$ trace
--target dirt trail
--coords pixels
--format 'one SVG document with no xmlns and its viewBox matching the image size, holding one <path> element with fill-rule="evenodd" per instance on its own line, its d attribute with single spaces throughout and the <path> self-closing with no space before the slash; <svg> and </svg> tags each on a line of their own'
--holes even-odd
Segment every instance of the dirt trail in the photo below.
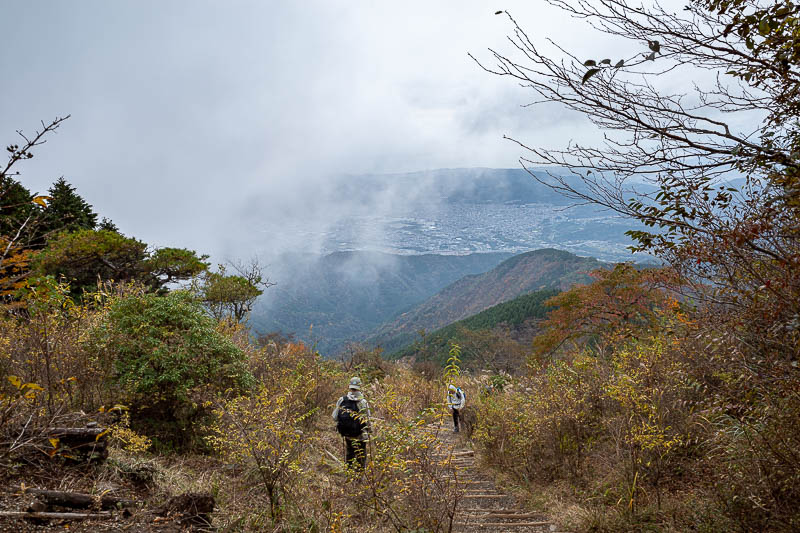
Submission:
<svg viewBox="0 0 800 533">
<path fill-rule="evenodd" d="M 477 466 L 475 453 L 469 446 L 468 441 L 460 438 L 447 427 L 430 428 L 436 432 L 439 439 L 438 455 L 443 458 L 449 457 L 455 467 L 450 479 L 461 488 L 462 495 L 458 505 L 453 531 L 461 533 L 481 532 L 552 533 L 557 531 L 556 525 L 543 513 L 532 513 L 518 507 L 513 497 L 503 492 L 502 488 L 497 487 L 492 477 L 481 471 Z"/>
</svg>

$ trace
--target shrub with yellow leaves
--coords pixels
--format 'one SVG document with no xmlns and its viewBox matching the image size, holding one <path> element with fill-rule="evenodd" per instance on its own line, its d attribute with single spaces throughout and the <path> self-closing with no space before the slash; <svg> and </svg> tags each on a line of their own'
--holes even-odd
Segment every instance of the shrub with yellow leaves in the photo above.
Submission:
<svg viewBox="0 0 800 533">
<path fill-rule="evenodd" d="M 655 488 L 658 507 L 662 506 L 660 484 L 665 465 L 675 451 L 688 441 L 688 420 L 686 411 L 679 408 L 683 399 L 689 396 L 686 378 L 687 370 L 684 364 L 674 357 L 670 357 L 662 338 L 656 337 L 635 344 L 617 353 L 611 363 L 612 372 L 604 388 L 604 396 L 613 402 L 614 413 L 606 422 L 615 438 L 617 447 L 627 459 L 628 491 L 627 506 L 631 511 L 635 511 L 637 488 L 646 480 Z"/>
<path fill-rule="evenodd" d="M 215 419 L 209 427 L 210 434 L 206 439 L 227 461 L 244 465 L 256 474 L 267 494 L 271 518 L 275 520 L 279 518 L 282 502 L 287 501 L 292 490 L 297 487 L 305 474 L 302 460 L 314 447 L 314 435 L 302 430 L 301 425 L 313 412 L 308 410 L 303 402 L 312 385 L 299 374 L 292 379 L 262 385 L 258 391 L 248 395 L 215 402 L 213 412 Z"/>
<path fill-rule="evenodd" d="M 19 376 L 11 375 L 6 375 L 0 384 L 0 465 L 13 461 L 32 452 L 36 453 L 40 451 L 48 454 L 45 445 L 47 438 L 46 429 L 54 419 L 43 407 L 44 402 L 42 396 L 44 389 L 36 383 L 24 382 Z"/>
<path fill-rule="evenodd" d="M 111 443 L 124 450 L 131 453 L 142 453 L 147 451 L 152 445 L 151 439 L 144 435 L 138 433 L 130 428 L 130 416 L 128 408 L 122 405 L 116 405 L 109 409 L 102 407 L 99 410 L 100 413 L 114 413 L 115 421 L 109 425 L 106 431 L 110 434 L 110 439 Z"/>
<path fill-rule="evenodd" d="M 558 360 L 544 365 L 529 378 L 520 379 L 507 386 L 504 391 L 482 396 L 479 406 L 479 423 L 474 434 L 476 441 L 488 452 L 486 456 L 499 465 L 516 472 L 524 479 L 541 478 L 547 480 L 564 475 L 575 476 L 581 472 L 587 448 L 597 435 L 599 420 L 600 386 L 604 371 L 599 361 L 583 352 L 570 361 Z M 504 450 L 499 455 L 496 450 Z"/>
<path fill-rule="evenodd" d="M 625 513 L 636 514 L 643 498 L 661 508 L 663 480 L 673 464 L 677 465 L 683 458 L 686 444 L 690 442 L 690 428 L 696 427 L 697 419 L 691 406 L 697 395 L 690 385 L 691 371 L 674 346 L 658 335 L 632 341 L 606 357 L 586 349 L 582 352 L 566 354 L 563 358 L 531 366 L 531 375 L 515 381 L 503 391 L 482 396 L 479 403 L 480 423 L 473 437 L 493 463 L 525 482 L 536 480 L 549 483 L 555 479 L 589 479 L 602 467 L 605 480 L 598 496 Z M 591 456 L 596 460 L 598 455 L 603 457 L 603 467 L 586 461 Z M 619 480 L 619 487 L 614 487 L 614 479 Z"/>
<path fill-rule="evenodd" d="M 73 410 L 96 411 L 100 405 L 113 403 L 116 395 L 112 382 L 114 373 L 113 362 L 110 358 L 88 349 L 92 330 L 102 319 L 110 304 L 119 294 L 137 292 L 137 287 L 107 284 L 101 285 L 96 292 L 86 294 L 79 302 L 70 297 L 70 284 L 50 278 L 43 278 L 31 281 L 18 294 L 27 311 L 21 316 L 5 312 L 0 317 L 0 371 L 19 376 L 25 381 L 39 383 L 44 389 L 44 404 L 50 413 Z"/>
</svg>

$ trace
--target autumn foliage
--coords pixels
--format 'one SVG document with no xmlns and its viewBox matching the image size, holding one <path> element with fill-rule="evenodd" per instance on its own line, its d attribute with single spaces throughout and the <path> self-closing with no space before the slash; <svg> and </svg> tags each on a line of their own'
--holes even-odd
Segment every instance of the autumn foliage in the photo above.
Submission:
<svg viewBox="0 0 800 533">
<path fill-rule="evenodd" d="M 226 531 L 451 531 L 461 491 L 442 479 L 454 474 L 452 461 L 436 452 L 436 429 L 444 422 L 444 387 L 454 381 L 467 391 L 470 411 L 464 422 L 485 463 L 515 490 L 522 504 L 546 509 L 572 531 L 799 531 L 800 525 L 800 138 L 797 131 L 800 6 L 788 1 L 698 0 L 676 14 L 615 0 L 572 2 L 549 0 L 569 14 L 645 49 L 627 60 L 547 58 L 512 18 L 516 59 L 493 51 L 494 73 L 516 79 L 544 98 L 585 114 L 608 134 L 604 147 L 529 148 L 530 163 L 560 166 L 550 185 L 575 200 L 614 210 L 643 224 L 630 233 L 635 251 L 652 253 L 664 267 L 646 269 L 623 263 L 592 272 L 593 282 L 572 287 L 545 302 L 551 309 L 531 347 L 505 341 L 501 332 L 464 332 L 437 338 L 442 368 L 382 361 L 380 349 L 357 348 L 341 363 L 324 359 L 313 348 L 278 337 L 252 338 L 243 321 L 265 282 L 257 269 L 235 275 L 207 272 L 206 257 L 181 248 L 154 249 L 108 224 L 97 226 L 95 214 L 65 181 L 55 184 L 50 196 L 31 193 L 16 179 L 17 169 L 64 119 L 8 147 L 9 160 L 0 172 L 0 471 L 6 486 L 17 485 L 32 472 L 44 480 L 58 479 L 72 463 L 46 435 L 48 426 L 102 421 L 114 437 L 109 463 L 65 478 L 99 489 L 111 478 L 156 505 L 183 490 L 213 490 L 219 509 L 213 524 Z M 360 473 L 342 462 L 342 444 L 329 415 L 352 374 L 361 376 L 373 415 L 367 467 Z M 686 67 L 715 68 L 741 85 L 733 93 L 725 83 L 697 89 L 697 103 L 687 104 L 684 95 L 661 95 L 647 79 Z M 763 117 L 754 131 L 742 134 L 718 117 L 727 113 Z M 174 286 L 195 278 L 187 291 Z"/>
<path fill-rule="evenodd" d="M 798 522 L 796 489 L 799 472 L 795 460 L 800 408 L 794 392 L 800 385 L 800 377 L 790 355 L 781 361 L 761 351 L 762 361 L 746 363 L 753 347 L 742 347 L 736 329 L 729 329 L 729 311 L 685 298 L 674 274 L 667 270 L 638 271 L 622 264 L 613 271 L 596 272 L 594 284 L 572 288 L 549 301 L 558 308 L 551 313 L 529 361 L 528 370 L 502 392 L 483 397 L 476 439 L 499 469 L 512 474 L 534 492 L 562 479 L 583 490 L 572 495 L 580 501 L 584 513 L 573 517 L 575 527 L 625 528 L 634 523 L 666 522 L 675 530 L 693 528 L 791 531 Z M 740 324 L 745 332 L 751 324 Z"/>
</svg>

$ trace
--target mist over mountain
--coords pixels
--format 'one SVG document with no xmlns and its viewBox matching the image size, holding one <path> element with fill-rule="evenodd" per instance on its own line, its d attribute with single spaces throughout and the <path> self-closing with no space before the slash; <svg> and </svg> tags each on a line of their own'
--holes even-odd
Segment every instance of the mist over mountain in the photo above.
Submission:
<svg viewBox="0 0 800 533">
<path fill-rule="evenodd" d="M 439 201 L 448 204 L 535 204 L 569 205 L 571 201 L 535 179 L 530 173 L 523 169 L 457 168 L 393 174 L 349 176 L 335 187 L 334 192 L 335 197 L 341 200 L 350 199 L 365 203 L 373 203 L 376 199 L 389 195 L 396 195 L 409 190 L 421 204 Z M 545 170 L 532 171 L 537 177 L 545 181 L 551 181 Z M 577 187 L 581 187 L 582 182 L 577 178 L 569 180 Z M 556 175 L 562 175 L 560 171 L 556 170 Z"/>
<path fill-rule="evenodd" d="M 300 338 L 315 345 L 324 354 L 334 354 L 349 341 L 363 340 L 369 331 L 430 296 L 451 283 L 466 276 L 487 271 L 511 255 L 505 252 L 462 255 L 393 255 L 376 252 L 353 251 L 333 253 L 325 256 L 311 256 L 295 257 L 290 261 L 296 266 L 292 274 L 266 292 L 253 312 L 250 320 L 255 330 L 263 333 L 277 331 L 296 334 Z"/>
<path fill-rule="evenodd" d="M 398 174 L 339 176 L 320 182 L 318 186 L 295 197 L 288 193 L 257 199 L 258 207 L 252 210 L 250 223 L 257 231 L 248 247 L 260 251 L 260 255 L 273 258 L 288 252 L 299 252 L 323 255 L 338 251 L 376 251 L 399 255 L 440 254 L 462 254 L 498 251 L 516 253 L 543 248 L 555 248 L 605 260 L 634 260 L 627 248 L 631 243 L 624 231 L 636 227 L 632 222 L 606 210 L 590 206 L 573 206 L 574 202 L 540 182 L 524 169 L 467 168 L 463 169 L 444 169 Z M 547 172 L 558 174 L 561 170 L 532 170 L 538 180 L 553 182 Z M 584 190 L 586 185 L 577 177 L 569 177 L 564 176 L 577 190 Z"/>
<path fill-rule="evenodd" d="M 260 209 L 262 231 L 254 238 L 263 239 L 261 256 L 268 257 L 270 279 L 278 284 L 262 295 L 250 319 L 255 330 L 264 333 L 280 330 L 317 345 L 324 351 L 336 352 L 348 341 L 364 341 L 372 330 L 424 301 L 464 276 L 487 272 L 512 255 L 546 248 L 563 250 L 576 255 L 608 261 L 638 260 L 626 249 L 631 243 L 624 231 L 637 227 L 630 221 L 593 207 L 576 206 L 523 169 L 468 168 L 435 170 L 398 174 L 347 176 L 320 184 L 311 194 L 296 200 L 304 204 L 304 218 L 293 215 L 298 210 L 286 206 Z M 544 170 L 535 170 L 536 177 L 545 182 L 553 180 Z M 566 178 L 579 190 L 584 186 L 578 177 Z M 501 299 L 471 308 L 472 313 L 503 300 Z M 448 322 L 424 325 L 436 328 Z M 448 317 L 449 322 L 462 317 Z"/>
</svg>

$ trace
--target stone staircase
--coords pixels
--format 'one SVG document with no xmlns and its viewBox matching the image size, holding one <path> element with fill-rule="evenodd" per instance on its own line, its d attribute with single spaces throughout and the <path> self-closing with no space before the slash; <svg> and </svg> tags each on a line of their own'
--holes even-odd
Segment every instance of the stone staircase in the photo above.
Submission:
<svg viewBox="0 0 800 533">
<path fill-rule="evenodd" d="M 553 533 L 557 531 L 556 525 L 543 513 L 532 513 L 522 509 L 515 503 L 514 498 L 497 487 L 493 479 L 481 471 L 476 464 L 475 452 L 468 447 L 468 443 L 447 427 L 430 425 L 428 429 L 437 435 L 439 444 L 436 454 L 438 458 L 449 461 L 452 467 L 446 479 L 458 485 L 459 500 L 454 523 L 453 532 L 463 533 L 484 532 Z"/>
</svg>

